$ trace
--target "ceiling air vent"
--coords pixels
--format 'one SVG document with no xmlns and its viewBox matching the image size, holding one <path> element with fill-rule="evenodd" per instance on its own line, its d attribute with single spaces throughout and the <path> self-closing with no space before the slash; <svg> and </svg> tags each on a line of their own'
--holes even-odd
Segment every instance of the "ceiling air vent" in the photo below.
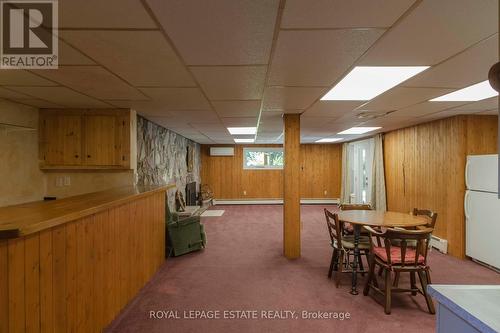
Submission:
<svg viewBox="0 0 500 333">
<path fill-rule="evenodd" d="M 358 119 L 369 120 L 378 118 L 386 116 L 395 111 L 386 111 L 382 112 L 374 111 L 363 111 L 359 113 L 358 112 L 357 117 Z"/>
</svg>

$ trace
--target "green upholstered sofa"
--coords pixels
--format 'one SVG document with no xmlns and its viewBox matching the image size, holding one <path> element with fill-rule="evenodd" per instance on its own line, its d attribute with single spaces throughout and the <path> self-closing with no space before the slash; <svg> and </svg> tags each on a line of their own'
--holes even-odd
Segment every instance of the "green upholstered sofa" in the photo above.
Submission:
<svg viewBox="0 0 500 333">
<path fill-rule="evenodd" d="M 167 243 L 166 256 L 178 256 L 204 248 L 206 244 L 206 235 L 204 229 L 204 225 L 200 221 L 200 216 L 196 214 L 188 217 L 181 217 L 176 213 L 170 211 L 166 203 L 166 223 Z"/>
</svg>

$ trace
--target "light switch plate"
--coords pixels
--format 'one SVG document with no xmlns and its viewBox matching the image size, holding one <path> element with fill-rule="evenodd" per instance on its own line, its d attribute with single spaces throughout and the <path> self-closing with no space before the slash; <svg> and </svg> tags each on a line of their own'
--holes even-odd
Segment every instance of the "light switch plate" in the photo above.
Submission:
<svg viewBox="0 0 500 333">
<path fill-rule="evenodd" d="M 71 184 L 71 180 L 70 176 L 64 176 L 64 186 L 70 186 Z"/>
</svg>

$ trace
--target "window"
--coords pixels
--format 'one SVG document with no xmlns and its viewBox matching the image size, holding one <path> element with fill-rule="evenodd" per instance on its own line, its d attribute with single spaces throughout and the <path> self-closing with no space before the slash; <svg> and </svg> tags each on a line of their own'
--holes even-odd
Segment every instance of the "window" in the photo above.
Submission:
<svg viewBox="0 0 500 333">
<path fill-rule="evenodd" d="M 243 148 L 243 169 L 282 169 L 284 164 L 284 155 L 283 148 L 260 148 Z"/>
</svg>

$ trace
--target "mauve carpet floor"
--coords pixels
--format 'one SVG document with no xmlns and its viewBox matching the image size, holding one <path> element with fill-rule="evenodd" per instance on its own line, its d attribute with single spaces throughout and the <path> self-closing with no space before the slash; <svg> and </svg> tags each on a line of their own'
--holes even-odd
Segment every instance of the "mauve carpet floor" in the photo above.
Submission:
<svg viewBox="0 0 500 333">
<path fill-rule="evenodd" d="M 364 280 L 360 275 L 358 287 L 360 294 L 356 296 L 350 294 L 350 274 L 343 274 L 340 287 L 336 289 L 333 281 L 327 278 L 331 252 L 322 205 L 302 205 L 302 257 L 297 260 L 288 260 L 282 256 L 282 206 L 277 205 L 245 206 L 216 206 L 211 209 L 225 209 L 224 216 L 202 218 L 207 234 L 208 244 L 205 250 L 175 258 L 169 258 L 151 280 L 108 327 L 106 332 L 324 332 L 433 332 L 435 327 L 435 316 L 428 314 L 423 295 L 396 294 L 393 298 L 392 315 L 384 315 L 381 296 L 374 297 L 373 291 L 366 297 L 362 295 Z M 433 282 L 437 284 L 500 284 L 500 275 L 471 261 L 462 261 L 433 250 L 429 258 Z M 260 314 L 262 310 L 289 310 L 298 312 L 298 319 L 150 319 L 150 311 L 175 310 L 182 317 L 185 310 L 220 310 L 222 315 L 224 310 L 257 310 Z M 301 311 L 349 312 L 351 319 L 301 319 Z M 410 279 L 402 275 L 401 284 L 406 285 Z"/>
</svg>

